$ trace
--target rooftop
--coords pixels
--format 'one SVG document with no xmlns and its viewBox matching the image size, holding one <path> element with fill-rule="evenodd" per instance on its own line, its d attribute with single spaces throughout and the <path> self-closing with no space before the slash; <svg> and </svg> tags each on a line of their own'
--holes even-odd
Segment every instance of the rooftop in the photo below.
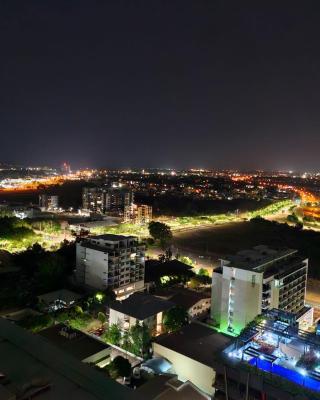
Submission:
<svg viewBox="0 0 320 400">
<path fill-rule="evenodd" d="M 158 280 L 163 276 L 168 275 L 168 276 L 179 275 L 179 274 L 184 275 L 192 275 L 192 266 L 183 263 L 175 259 L 162 263 L 156 260 L 147 260 L 145 264 L 145 282 L 150 282 Z"/>
<path fill-rule="evenodd" d="M 291 382 L 296 385 L 309 389 L 313 391 L 320 392 L 320 337 L 315 334 L 303 331 L 298 328 L 295 315 L 278 310 L 272 310 L 266 314 L 266 319 L 261 322 L 257 322 L 255 326 L 244 331 L 240 337 L 224 350 L 223 354 L 228 363 L 240 368 L 244 363 L 266 372 L 270 374 Z"/>
<path fill-rule="evenodd" d="M 188 381 L 184 382 L 179 381 L 175 376 L 169 375 L 159 375 L 151 379 L 143 385 L 138 389 L 138 393 L 142 395 L 151 400 L 155 399 L 160 400 L 207 400 L 209 397 L 201 393 L 192 383 Z"/>
<path fill-rule="evenodd" d="M 109 346 L 100 341 L 89 336 L 80 331 L 76 330 L 69 329 L 75 334 L 74 338 L 70 339 L 65 336 L 61 334 L 62 329 L 67 327 L 63 324 L 58 324 L 53 326 L 46 329 L 40 331 L 39 334 L 50 342 L 58 347 L 65 352 L 75 357 L 81 361 L 108 348 Z"/>
<path fill-rule="evenodd" d="M 174 351 L 208 366 L 213 366 L 213 358 L 215 353 L 220 353 L 230 342 L 230 338 L 218 332 L 207 326 L 197 323 L 191 323 L 174 333 L 160 336 L 155 339 L 155 342 L 162 346 L 170 349 Z"/>
<path fill-rule="evenodd" d="M 272 249 L 267 246 L 263 245 L 259 245 L 247 250 L 240 251 L 234 255 L 231 255 L 223 259 L 229 262 L 228 266 L 243 269 L 252 270 L 258 272 L 262 272 L 272 264 L 281 260 L 283 260 L 293 255 L 297 255 L 297 250 L 289 249 Z"/>
<path fill-rule="evenodd" d="M 104 400 L 113 399 L 122 400 L 137 399 L 135 393 L 129 389 L 108 378 L 91 367 L 82 363 L 50 343 L 43 337 L 31 333 L 0 317 L 0 372 L 6 376 L 5 385 L 6 390 L 17 395 L 21 398 L 29 398 L 38 390 L 37 400 L 67 400 L 71 399 L 84 400 Z"/>
<path fill-rule="evenodd" d="M 178 288 L 172 288 L 165 290 L 160 290 L 156 291 L 155 296 L 166 299 L 171 301 L 177 305 L 188 309 L 192 307 L 201 300 L 206 299 L 211 297 L 211 292 L 205 291 L 196 291 L 180 287 Z"/>
<path fill-rule="evenodd" d="M 147 318 L 155 315 L 160 312 L 166 311 L 173 307 L 175 303 L 165 300 L 161 299 L 155 296 L 149 294 L 145 294 L 136 292 L 124 300 L 120 301 L 115 301 L 110 304 L 110 309 L 112 309 L 135 318 L 141 321 Z"/>
<path fill-rule="evenodd" d="M 46 304 L 50 304 L 56 301 L 56 300 L 60 300 L 68 304 L 80 299 L 82 296 L 77 293 L 74 292 L 66 289 L 61 289 L 55 291 L 46 293 L 39 296 L 38 295 L 39 300 L 45 302 Z"/>
</svg>

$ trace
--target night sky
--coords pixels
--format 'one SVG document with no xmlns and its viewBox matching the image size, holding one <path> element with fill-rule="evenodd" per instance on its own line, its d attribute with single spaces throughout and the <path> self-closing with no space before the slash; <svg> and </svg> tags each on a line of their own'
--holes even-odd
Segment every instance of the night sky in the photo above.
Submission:
<svg viewBox="0 0 320 400">
<path fill-rule="evenodd" d="M 182 0 L 126 0 L 37 0 L 0 0 L 0 161 L 27 164 L 59 165 L 65 160 L 78 167 L 171 167 L 256 168 L 310 170 L 320 170 L 320 41 L 319 0 L 298 1 Z"/>
</svg>

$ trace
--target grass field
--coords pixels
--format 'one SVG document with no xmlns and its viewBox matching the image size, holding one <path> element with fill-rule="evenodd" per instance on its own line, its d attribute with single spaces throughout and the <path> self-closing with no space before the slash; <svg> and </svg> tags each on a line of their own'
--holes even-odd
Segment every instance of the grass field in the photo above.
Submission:
<svg viewBox="0 0 320 400">
<path fill-rule="evenodd" d="M 320 233 L 312 231 L 302 231 L 284 224 L 277 224 L 269 221 L 261 220 L 262 221 L 240 222 L 226 224 L 209 228 L 205 228 L 192 231 L 178 232 L 174 234 L 174 245 L 184 250 L 204 255 L 211 255 L 218 258 L 219 257 L 234 253 L 240 250 L 247 249 L 256 245 L 264 244 L 274 248 L 287 247 L 297 249 L 304 255 L 309 258 L 310 266 L 310 274 L 316 278 L 320 277 Z"/>
</svg>

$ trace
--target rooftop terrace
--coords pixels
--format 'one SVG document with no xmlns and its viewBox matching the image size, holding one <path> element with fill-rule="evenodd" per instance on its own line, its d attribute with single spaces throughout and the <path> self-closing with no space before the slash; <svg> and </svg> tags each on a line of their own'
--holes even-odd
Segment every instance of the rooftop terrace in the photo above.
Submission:
<svg viewBox="0 0 320 400">
<path fill-rule="evenodd" d="M 297 250 L 289 249 L 272 249 L 267 246 L 263 245 L 259 245 L 247 250 L 243 250 L 233 255 L 226 257 L 224 260 L 228 262 L 227 266 L 243 269 L 250 270 L 258 272 L 263 272 L 276 262 L 282 261 L 291 256 L 296 255 Z"/>
<path fill-rule="evenodd" d="M 320 337 L 315 334 L 299 330 L 292 314 L 281 312 L 275 313 L 273 309 L 262 322 L 256 324 L 252 327 L 246 329 L 240 337 L 224 350 L 223 355 L 228 362 L 240 366 L 246 364 L 254 367 L 271 375 L 277 376 L 295 384 L 316 392 L 320 395 Z"/>
</svg>

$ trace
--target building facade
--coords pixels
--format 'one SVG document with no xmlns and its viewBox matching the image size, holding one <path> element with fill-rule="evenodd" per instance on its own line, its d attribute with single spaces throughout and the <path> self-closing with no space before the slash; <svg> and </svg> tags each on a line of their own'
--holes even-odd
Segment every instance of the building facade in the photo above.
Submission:
<svg viewBox="0 0 320 400">
<path fill-rule="evenodd" d="M 138 324 L 147 326 L 152 334 L 153 335 L 158 335 L 163 333 L 163 319 L 164 313 L 175 306 L 172 302 L 158 298 L 149 294 L 141 293 L 134 293 L 128 299 L 113 302 L 110 306 L 109 321 L 109 326 L 116 323 L 121 329 L 125 331 Z"/>
<path fill-rule="evenodd" d="M 116 235 L 100 235 L 86 238 L 77 243 L 76 258 L 76 277 L 79 284 L 89 287 L 101 290 L 108 288 L 113 289 L 116 294 L 117 298 L 125 298 L 134 292 L 144 290 L 145 246 L 137 241 L 137 237 Z"/>
<path fill-rule="evenodd" d="M 124 188 L 120 188 L 94 187 L 84 187 L 82 194 L 82 206 L 83 210 L 89 211 L 93 213 L 101 214 L 114 211 L 120 212 L 124 212 L 124 209 L 132 204 L 134 200 L 134 195 L 132 191 L 128 189 Z"/>
<path fill-rule="evenodd" d="M 144 225 L 149 223 L 152 219 L 152 208 L 151 206 L 140 204 L 142 205 L 132 204 L 134 203 L 124 207 L 124 222 L 128 223 L 132 223 L 140 225 Z"/>
<path fill-rule="evenodd" d="M 59 205 L 59 199 L 57 195 L 52 195 L 43 194 L 39 195 L 39 206 L 41 210 L 54 210 L 58 209 Z"/>
<path fill-rule="evenodd" d="M 273 250 L 265 246 L 257 246 L 250 250 L 243 251 L 225 260 L 221 260 L 221 266 L 213 272 L 212 283 L 212 297 L 211 316 L 222 331 L 238 334 L 242 329 L 258 315 L 267 310 L 275 308 L 294 313 L 298 316 L 300 324 L 305 327 L 312 324 L 312 309 L 305 307 L 305 297 L 308 266 L 308 260 L 300 256 L 296 250 Z"/>
</svg>

